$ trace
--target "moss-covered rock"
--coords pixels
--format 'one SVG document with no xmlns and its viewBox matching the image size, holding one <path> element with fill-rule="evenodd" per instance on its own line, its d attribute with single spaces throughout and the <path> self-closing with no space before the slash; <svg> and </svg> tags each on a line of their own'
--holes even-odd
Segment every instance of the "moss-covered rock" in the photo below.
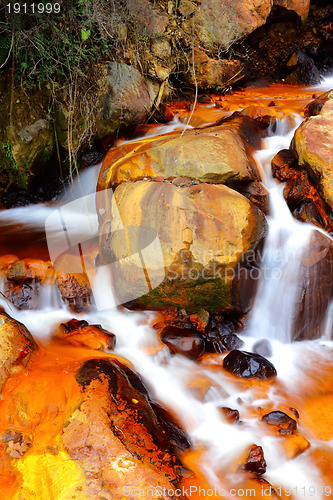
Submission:
<svg viewBox="0 0 333 500">
<path fill-rule="evenodd" d="M 12 92 L 11 82 L 7 75 L 0 83 L 0 193 L 8 190 L 11 186 L 28 188 L 36 177 L 44 172 L 45 167 L 49 161 L 52 154 L 54 144 L 53 133 L 53 127 L 48 110 L 49 90 L 45 85 L 41 89 L 25 92 L 19 87 L 15 87 Z"/>
</svg>

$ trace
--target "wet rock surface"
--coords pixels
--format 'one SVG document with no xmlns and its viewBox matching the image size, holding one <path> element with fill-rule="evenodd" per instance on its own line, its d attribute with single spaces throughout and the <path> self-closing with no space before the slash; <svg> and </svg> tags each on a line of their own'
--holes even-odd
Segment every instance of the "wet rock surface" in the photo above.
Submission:
<svg viewBox="0 0 333 500">
<path fill-rule="evenodd" d="M 212 353 L 217 352 L 221 353 L 225 351 L 229 351 L 240 348 L 243 344 L 243 342 L 235 333 L 235 327 L 232 321 L 223 319 L 221 320 L 216 317 L 212 316 L 209 323 L 206 327 L 205 332 L 206 348 L 206 352 Z"/>
<path fill-rule="evenodd" d="M 292 149 L 282 149 L 278 154 L 274 156 L 271 163 L 272 169 L 272 173 L 273 177 L 281 181 L 285 181 L 293 178 L 297 178 L 297 173 L 291 168 L 296 166 L 298 157 L 296 151 Z"/>
<path fill-rule="evenodd" d="M 116 345 L 116 335 L 102 328 L 101 325 L 89 325 L 87 321 L 73 319 L 68 322 L 60 324 L 60 328 L 66 339 L 68 342 L 76 344 L 81 344 L 94 349 L 114 349 Z"/>
<path fill-rule="evenodd" d="M 116 359 L 109 360 L 101 359 L 93 359 L 84 363 L 77 373 L 76 378 L 77 382 L 86 390 L 93 381 L 98 381 L 106 383 L 111 393 L 119 402 L 118 406 L 120 411 L 126 410 L 121 406 L 121 401 L 131 410 L 130 414 L 125 417 L 128 418 L 138 419 L 141 423 L 152 436 L 157 444 L 166 450 L 171 446 L 178 446 L 182 449 L 186 449 L 190 444 L 185 434 L 175 422 L 170 414 L 170 422 L 174 422 L 173 437 L 168 435 L 166 429 L 163 429 L 163 423 L 168 415 L 166 411 L 155 402 L 151 398 L 147 389 L 141 377 L 131 368 Z M 128 439 L 132 439 L 128 433 Z M 172 425 L 169 429 L 170 432 Z"/>
<path fill-rule="evenodd" d="M 242 466 L 243 470 L 248 472 L 256 476 L 260 476 L 265 474 L 267 465 L 264 457 L 264 453 L 262 447 L 254 444 L 250 448 L 244 463 Z"/>
<path fill-rule="evenodd" d="M 318 231 L 314 231 L 309 240 L 304 250 L 301 260 L 300 277 L 297 296 L 298 298 L 293 327 L 293 335 L 292 340 L 312 340 L 321 337 L 324 327 L 326 316 L 333 292 L 331 280 L 333 269 L 333 247 L 331 239 Z"/>
<path fill-rule="evenodd" d="M 173 326 L 169 326 L 162 329 L 160 337 L 162 342 L 168 346 L 171 352 L 177 354 L 181 354 L 192 359 L 197 359 L 205 350 L 205 342 L 202 335 L 197 330 L 193 329 L 179 328 Z"/>
<path fill-rule="evenodd" d="M 3 311 L 0 311 L 0 390 L 2 389 L 7 379 L 11 374 L 13 368 L 17 366 L 25 366 L 29 360 L 32 353 L 37 350 L 37 345 L 26 327 L 21 323 L 15 320 Z"/>
<path fill-rule="evenodd" d="M 69 304 L 74 311 L 79 312 L 88 309 L 92 302 L 92 292 L 89 279 L 84 273 L 57 273 L 56 283 L 63 301 Z"/>
<path fill-rule="evenodd" d="M 332 230 L 333 222 L 332 210 L 322 194 L 321 182 L 319 177 L 314 176 L 304 162 L 299 156 L 296 144 L 296 135 L 306 121 L 305 120 L 297 130 L 289 150 L 281 150 L 272 160 L 272 175 L 280 181 L 287 182 L 283 192 L 286 201 L 293 215 L 299 220 L 305 222 L 309 222 L 330 232 Z M 320 151 L 320 146 L 318 142 L 318 151 Z"/>
<path fill-rule="evenodd" d="M 255 253 L 266 233 L 265 215 L 244 197 L 226 186 L 203 183 L 189 187 L 180 187 L 170 183 L 139 181 L 123 183 L 116 188 L 114 195 L 123 226 L 145 228 L 145 232 L 133 230 L 130 236 L 131 243 L 129 248 L 124 234 L 119 231 L 119 218 L 113 218 L 112 224 L 106 219 L 100 226 L 102 262 L 118 261 L 114 284 L 117 298 L 122 304 L 127 302 L 129 289 L 136 304 L 144 307 L 160 309 L 170 306 L 185 308 L 191 314 L 203 308 L 211 313 L 232 310 L 248 310 L 252 295 L 251 290 L 257 283 L 243 265 L 242 257 L 249 253 L 255 262 Z M 134 254 L 141 250 L 144 235 L 149 236 L 148 229 L 152 234 L 151 239 L 147 238 L 145 246 L 150 245 L 158 235 L 161 251 L 155 252 L 146 263 L 150 282 L 150 290 L 147 283 L 145 274 L 135 260 L 125 260 L 126 253 Z M 108 214 L 111 206 L 105 209 Z M 111 197 L 106 202 L 111 204 Z"/>
<path fill-rule="evenodd" d="M 333 207 L 332 188 L 333 184 L 332 171 L 332 133 L 333 111 L 324 112 L 324 106 L 319 114 L 311 117 L 302 122 L 295 132 L 292 144 L 298 155 L 298 164 L 308 173 L 320 195 L 331 211 Z"/>
<path fill-rule="evenodd" d="M 239 421 L 239 411 L 235 409 L 227 408 L 229 407 L 220 407 L 219 410 L 225 420 L 230 423 L 235 423 Z"/>
<path fill-rule="evenodd" d="M 150 282 L 148 286 L 133 257 L 126 271 L 123 264 L 117 264 L 118 275 L 115 284 L 116 296 L 121 302 L 149 308 L 162 308 L 168 306 L 179 306 L 185 308 L 191 315 L 202 309 L 209 311 L 248 310 L 255 281 L 251 277 L 251 269 L 256 266 L 256 253 L 266 233 L 266 225 L 264 215 L 253 203 L 266 206 L 264 189 L 260 182 L 260 175 L 252 154 L 253 148 L 259 147 L 263 126 L 247 116 L 234 116 L 216 122 L 215 126 L 191 130 L 181 137 L 176 133 L 123 145 L 110 151 L 104 160 L 99 176 L 98 191 L 117 186 L 114 194 L 120 218 L 125 226 L 134 228 L 126 231 L 129 235 L 121 237 L 116 216 L 111 223 L 109 215 L 113 202 L 105 196 L 98 206 L 100 230 L 101 254 L 103 263 L 124 259 L 128 243 L 126 238 L 130 240 L 129 255 L 144 249 L 139 247 L 144 235 L 135 234 L 134 227 L 144 227 L 148 246 L 157 236 L 161 245 L 162 254 L 159 262 L 155 261 L 147 270 Z M 254 255 L 251 263 L 245 262 L 248 254 Z M 244 247 L 237 251 L 238 259 L 234 259 L 239 243 Z M 133 297 L 126 296 L 126 290 L 131 290 Z M 232 269 L 236 271 L 235 279 L 231 279 Z M 223 284 L 219 276 L 226 277 Z M 212 308 L 213 296 L 216 306 Z M 215 299 L 220 296 L 220 305 Z M 244 197 L 237 193 L 244 191 Z M 236 236 L 241 233 L 242 239 Z"/>
<path fill-rule="evenodd" d="M 252 155 L 252 147 L 259 147 L 261 135 L 264 129 L 259 123 L 247 116 L 235 116 L 218 122 L 213 126 L 187 131 L 185 135 L 174 133 L 165 136 L 146 139 L 133 144 L 123 145 L 111 150 L 104 159 L 98 182 L 98 190 L 116 186 L 123 182 L 140 180 L 144 178 L 149 178 L 161 181 L 181 177 L 186 177 L 203 182 L 216 183 L 221 183 L 232 186 L 236 183 L 240 183 L 240 191 L 250 183 L 260 179 L 260 174 Z"/>
<path fill-rule="evenodd" d="M 223 368 L 238 377 L 249 379 L 251 378 L 270 379 L 277 376 L 276 370 L 273 364 L 261 355 L 244 351 L 233 350 L 223 359 Z"/>
<path fill-rule="evenodd" d="M 297 428 L 297 424 L 295 420 L 290 417 L 285 413 L 280 411 L 274 411 L 267 414 L 262 417 L 262 421 L 269 425 L 276 427 L 278 430 L 279 434 L 283 435 L 287 435 L 294 434 Z"/>
<path fill-rule="evenodd" d="M 110 498 L 116 489 L 120 493 L 126 485 L 141 489 L 149 484 L 165 487 L 168 492 L 173 491 L 181 476 L 181 466 L 177 450 L 184 449 L 190 445 L 185 434 L 166 411 L 151 399 L 141 378 L 130 368 L 117 360 L 92 359 L 84 363 L 77 372 L 76 380 L 83 389 L 83 401 L 79 409 L 74 412 L 64 430 L 63 438 L 66 449 L 71 457 L 78 461 L 87 477 L 91 478 L 89 486 L 90 491 L 102 491 L 106 498 Z M 101 475 L 92 475 L 98 462 Z M 76 433 L 80 427 L 80 437 Z M 99 450 L 103 450 L 102 459 Z M 162 498 L 170 498 L 168 494 Z M 84 437 L 89 435 L 88 441 Z M 136 498 L 130 494 L 129 498 Z"/>
</svg>

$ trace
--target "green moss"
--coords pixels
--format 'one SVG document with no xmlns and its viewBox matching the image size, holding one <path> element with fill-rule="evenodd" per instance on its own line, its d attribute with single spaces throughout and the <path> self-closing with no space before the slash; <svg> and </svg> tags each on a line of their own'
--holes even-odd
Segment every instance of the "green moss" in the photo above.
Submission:
<svg viewBox="0 0 333 500">
<path fill-rule="evenodd" d="M 167 307 L 174 306 L 185 309 L 190 313 L 196 312 L 200 309 L 204 309 L 210 312 L 223 312 L 231 309 L 230 299 L 231 293 L 231 282 L 220 279 L 203 280 L 187 283 L 183 283 L 177 280 L 173 281 L 166 279 L 156 288 L 147 294 L 139 298 L 137 302 L 145 307 L 155 309 L 163 309 Z"/>
</svg>

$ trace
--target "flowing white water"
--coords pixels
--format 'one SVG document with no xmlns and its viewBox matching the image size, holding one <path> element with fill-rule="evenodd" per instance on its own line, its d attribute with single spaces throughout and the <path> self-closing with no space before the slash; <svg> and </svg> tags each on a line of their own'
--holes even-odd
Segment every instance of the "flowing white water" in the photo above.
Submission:
<svg viewBox="0 0 333 500">
<path fill-rule="evenodd" d="M 130 360 L 160 401 L 175 412 L 189 434 L 194 446 L 206 449 L 201 458 L 201 468 L 214 487 L 222 487 L 220 475 L 252 443 L 263 446 L 268 467 L 265 477 L 272 483 L 294 488 L 292 498 L 320 498 L 310 493 L 310 486 L 320 487 L 320 476 L 305 453 L 291 461 L 287 459 L 281 443 L 276 437 L 266 434 L 255 412 L 259 406 L 279 408 L 279 396 L 273 388 L 262 401 L 254 387 L 241 391 L 236 383 L 221 371 L 210 369 L 209 364 L 198 364 L 179 356 L 170 356 L 167 348 L 162 346 L 155 331 L 146 324 L 153 313 L 134 312 L 116 308 L 75 315 L 62 305 L 55 290 L 45 289 L 42 296 L 41 309 L 34 311 L 20 311 L 1 298 L 0 303 L 10 315 L 25 324 L 34 336 L 41 339 L 48 338 L 58 324 L 74 317 L 97 323 L 116 334 L 117 340 L 116 353 Z M 298 222 L 292 217 L 283 199 L 281 186 L 270 176 L 270 160 L 277 151 L 288 146 L 294 130 L 285 130 L 288 126 L 287 121 L 283 120 L 273 136 L 266 139 L 263 150 L 257 153 L 257 160 L 262 169 L 265 183 L 270 192 L 271 204 L 271 214 L 269 218 L 269 232 L 262 258 L 261 278 L 256 299 L 247 329 L 242 337 L 246 350 L 251 350 L 255 339 L 270 337 L 273 348 L 272 361 L 277 368 L 279 383 L 297 396 L 298 387 L 304 376 L 304 361 L 314 355 L 329 359 L 332 352 L 332 342 L 317 342 L 293 344 L 284 343 L 290 339 L 297 283 L 299 279 L 299 258 L 314 228 Z M 56 206 L 43 205 L 7 210 L 0 214 L 0 224 L 11 224 L 16 222 L 36 228 L 42 228 L 48 215 L 54 211 Z M 65 195 L 61 205 L 85 194 L 92 193 L 95 189 L 99 165 L 81 175 L 80 184 Z M 101 295 L 105 303 L 112 304 L 114 300 L 105 272 L 96 272 L 95 293 Z M 239 409 L 243 426 L 228 425 L 222 420 L 218 410 L 222 406 Z M 170 127 L 164 126 L 157 132 L 164 133 L 178 127 L 180 122 L 176 119 Z M 81 230 L 78 214 L 72 213 L 73 221 L 79 235 Z M 212 367 L 221 366 L 223 356 L 215 355 Z M 332 316 L 328 316 L 325 331 L 326 339 L 332 324 Z M 206 380 L 207 389 L 203 394 L 197 388 Z M 333 313 L 332 305 L 328 312 Z"/>
<path fill-rule="evenodd" d="M 301 276 L 301 258 L 305 248 L 314 229 L 312 225 L 299 222 L 293 217 L 283 197 L 284 184 L 279 183 L 273 179 L 270 166 L 272 157 L 282 149 L 288 149 L 294 133 L 294 128 L 288 131 L 285 127 L 286 120 L 282 120 L 278 125 L 274 135 L 265 139 L 263 149 L 256 154 L 256 159 L 264 175 L 264 180 L 270 194 L 270 214 L 267 218 L 269 230 L 261 260 L 260 283 L 252 313 L 250 314 L 248 332 L 253 337 L 276 339 L 285 342 L 291 341 L 294 321 L 294 313 L 297 306 L 297 298 L 298 286 Z M 301 117 L 295 117 L 295 128 L 301 123 Z"/>
</svg>

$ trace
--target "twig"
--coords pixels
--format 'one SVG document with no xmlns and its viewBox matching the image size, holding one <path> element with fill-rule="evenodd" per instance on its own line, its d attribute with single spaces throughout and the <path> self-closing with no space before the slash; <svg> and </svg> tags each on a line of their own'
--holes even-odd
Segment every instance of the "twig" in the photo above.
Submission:
<svg viewBox="0 0 333 500">
<path fill-rule="evenodd" d="M 0 69 L 4 66 L 5 66 L 5 65 L 9 59 L 13 46 L 14 42 L 14 31 L 12 34 L 11 45 L 6 59 L 2 65 L 1 64 Z"/>
<path fill-rule="evenodd" d="M 183 136 L 186 130 L 189 125 L 190 121 L 191 120 L 197 103 L 198 93 L 198 88 L 196 75 L 195 68 L 195 63 L 194 42 L 194 26 L 195 28 L 194 19 L 194 15 L 193 13 L 192 22 L 192 67 L 193 75 L 195 86 L 195 97 L 192 109 L 187 121 L 186 125 L 180 136 L 180 138 Z"/>
</svg>

